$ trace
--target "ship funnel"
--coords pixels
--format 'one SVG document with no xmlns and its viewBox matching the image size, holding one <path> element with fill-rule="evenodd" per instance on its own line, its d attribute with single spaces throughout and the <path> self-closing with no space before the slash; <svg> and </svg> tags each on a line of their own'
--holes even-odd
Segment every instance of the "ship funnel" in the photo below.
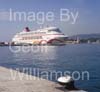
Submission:
<svg viewBox="0 0 100 92">
<path fill-rule="evenodd" d="M 26 32 L 30 32 L 30 31 L 29 27 L 25 27 L 24 31 Z"/>
</svg>

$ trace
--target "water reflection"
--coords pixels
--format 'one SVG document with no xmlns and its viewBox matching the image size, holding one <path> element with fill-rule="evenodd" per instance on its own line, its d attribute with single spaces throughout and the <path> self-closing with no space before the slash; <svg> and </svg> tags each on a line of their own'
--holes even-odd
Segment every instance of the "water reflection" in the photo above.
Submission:
<svg viewBox="0 0 100 92">
<path fill-rule="evenodd" d="M 19 65 L 22 65 L 24 66 L 27 65 L 25 66 L 32 65 L 37 67 L 39 65 L 41 67 L 42 67 L 41 64 L 45 64 L 44 65 L 48 64 L 48 62 L 52 61 L 56 59 L 57 59 L 57 51 L 58 47 L 56 46 L 18 46 L 10 48 L 10 50 L 13 54 L 13 58 L 14 60 L 13 61 Z"/>
</svg>

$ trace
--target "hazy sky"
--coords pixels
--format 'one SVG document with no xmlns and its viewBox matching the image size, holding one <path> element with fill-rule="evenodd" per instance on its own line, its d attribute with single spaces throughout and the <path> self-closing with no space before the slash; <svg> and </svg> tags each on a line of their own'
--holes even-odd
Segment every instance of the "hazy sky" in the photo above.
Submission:
<svg viewBox="0 0 100 92">
<path fill-rule="evenodd" d="M 22 31 L 24 27 L 28 26 L 31 30 L 37 29 L 42 26 L 43 27 L 47 26 L 47 25 L 51 26 L 55 26 L 59 27 L 62 31 L 64 33 L 69 36 L 70 35 L 79 34 L 96 33 L 100 33 L 100 0 L 0 0 L 0 41 L 7 41 L 11 40 L 11 39 L 15 33 Z M 26 22 L 22 20 L 23 21 L 9 21 L 9 9 L 11 9 L 15 12 L 24 12 L 28 13 L 29 12 L 33 12 L 37 13 L 40 12 L 44 12 L 45 14 L 49 11 L 51 11 L 55 14 L 54 19 L 52 22 L 49 22 L 45 20 L 43 24 L 38 24 L 37 21 L 26 21 Z M 69 18 L 70 16 L 69 21 L 64 21 L 66 22 L 60 21 L 59 22 L 60 14 L 60 9 L 67 9 L 74 14 L 77 12 L 78 12 L 78 16 L 76 21 L 75 24 L 71 24 L 72 20 L 72 18 L 70 14 Z"/>
</svg>

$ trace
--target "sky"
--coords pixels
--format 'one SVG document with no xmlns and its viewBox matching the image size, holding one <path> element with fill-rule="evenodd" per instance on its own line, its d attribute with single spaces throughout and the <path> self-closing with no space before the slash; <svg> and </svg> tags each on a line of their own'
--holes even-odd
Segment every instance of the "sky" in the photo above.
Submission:
<svg viewBox="0 0 100 92">
<path fill-rule="evenodd" d="M 100 20 L 99 22 L 100 16 L 100 0 L 0 0 L 0 41 L 11 41 L 12 38 L 17 32 L 21 32 L 27 25 L 31 30 L 35 30 L 38 29 L 42 27 L 51 26 L 55 26 L 60 28 L 62 32 L 69 36 L 79 34 L 87 34 L 96 33 L 100 33 Z M 10 13 L 9 12 L 10 8 L 11 9 L 13 13 L 12 14 L 15 12 L 25 12 L 25 13 L 28 18 L 28 13 L 30 12 L 34 12 L 36 16 L 38 12 L 44 12 L 44 21 L 42 24 L 38 23 L 38 21 L 35 16 L 35 20 L 33 21 L 27 21 L 29 20 L 24 21 L 23 18 L 21 21 L 15 20 L 17 21 L 10 21 L 9 18 Z M 61 14 L 61 9 L 64 9 L 69 11 L 69 13 L 64 17 L 62 18 L 67 18 L 66 21 L 62 21 L 60 20 Z M 54 13 L 54 17 L 53 21 L 47 21 L 46 19 L 46 15 L 48 12 L 52 12 Z M 72 22 L 75 14 L 76 14 L 78 13 L 76 20 L 74 24 Z"/>
</svg>

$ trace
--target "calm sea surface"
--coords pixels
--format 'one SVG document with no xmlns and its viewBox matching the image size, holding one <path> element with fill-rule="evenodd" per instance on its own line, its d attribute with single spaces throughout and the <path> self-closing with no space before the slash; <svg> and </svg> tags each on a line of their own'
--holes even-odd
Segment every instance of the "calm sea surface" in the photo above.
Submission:
<svg viewBox="0 0 100 92">
<path fill-rule="evenodd" d="M 26 67 L 31 68 L 37 69 L 41 70 L 39 72 L 47 71 L 50 75 L 50 72 L 55 71 L 60 71 L 64 73 L 66 71 L 72 72 L 71 73 L 71 74 L 75 71 L 79 71 L 80 73 L 80 74 L 85 71 L 88 71 L 89 73 L 89 80 L 86 79 L 86 77 L 83 81 L 81 78 L 77 81 L 76 82 L 76 86 L 85 90 L 88 90 L 88 92 L 100 92 L 100 44 L 73 44 L 75 45 L 70 44 L 72 45 L 60 46 L 41 46 L 25 47 L 24 49 L 21 47 L 14 47 L 10 48 L 14 51 L 12 51 L 8 48 L 10 47 L 0 47 L 0 66 L 7 67 L 7 68 L 11 68 L 15 69 L 16 68 L 21 68 L 22 70 L 23 66 L 25 69 Z M 54 75 L 52 81 L 56 81 L 54 77 Z M 18 50 L 20 51 L 17 51 Z M 26 51 L 28 52 L 25 52 Z M 34 73 L 33 74 L 34 76 Z"/>
</svg>

